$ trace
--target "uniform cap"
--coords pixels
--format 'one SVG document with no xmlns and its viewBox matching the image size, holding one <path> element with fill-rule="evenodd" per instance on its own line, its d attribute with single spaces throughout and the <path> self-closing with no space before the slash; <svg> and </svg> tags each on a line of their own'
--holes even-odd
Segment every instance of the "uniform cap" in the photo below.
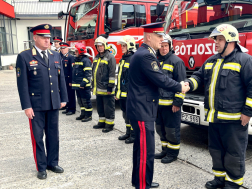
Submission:
<svg viewBox="0 0 252 189">
<path fill-rule="evenodd" d="M 43 24 L 36 26 L 30 29 L 30 32 L 33 32 L 33 35 L 37 35 L 47 37 L 51 37 L 51 33 L 52 27 L 50 24 Z"/>
<path fill-rule="evenodd" d="M 71 46 L 69 44 L 64 42 L 61 42 L 59 43 L 61 48 L 66 48 Z"/>
<path fill-rule="evenodd" d="M 54 42 L 50 42 L 50 45 L 54 44 L 52 43 Z"/>
<path fill-rule="evenodd" d="M 151 33 L 156 33 L 156 34 L 164 36 L 165 35 L 164 31 L 164 27 L 166 22 L 164 20 L 163 22 L 159 22 L 148 24 L 142 25 L 140 26 L 144 28 L 144 32 Z"/>
<path fill-rule="evenodd" d="M 56 42 L 62 42 L 64 40 L 60 37 L 56 36 L 57 37 L 53 37 L 53 41 Z"/>
</svg>

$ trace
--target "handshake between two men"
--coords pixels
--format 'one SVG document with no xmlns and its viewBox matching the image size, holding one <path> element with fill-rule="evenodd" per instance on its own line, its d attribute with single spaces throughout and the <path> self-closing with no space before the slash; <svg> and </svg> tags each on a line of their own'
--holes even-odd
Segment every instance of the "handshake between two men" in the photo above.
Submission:
<svg viewBox="0 0 252 189">
<path fill-rule="evenodd" d="M 182 87 L 182 93 L 184 93 L 184 94 L 190 90 L 190 87 L 188 82 L 181 81 L 180 83 Z"/>
</svg>

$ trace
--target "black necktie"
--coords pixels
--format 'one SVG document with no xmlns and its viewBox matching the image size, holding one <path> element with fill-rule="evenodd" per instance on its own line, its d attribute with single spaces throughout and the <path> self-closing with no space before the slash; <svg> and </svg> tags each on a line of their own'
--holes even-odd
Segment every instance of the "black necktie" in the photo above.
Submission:
<svg viewBox="0 0 252 189">
<path fill-rule="evenodd" d="M 45 51 L 41 51 L 42 55 L 43 53 L 43 58 L 46 64 L 48 65 L 48 61 L 49 63 L 47 56 L 46 57 L 46 52 Z"/>
</svg>

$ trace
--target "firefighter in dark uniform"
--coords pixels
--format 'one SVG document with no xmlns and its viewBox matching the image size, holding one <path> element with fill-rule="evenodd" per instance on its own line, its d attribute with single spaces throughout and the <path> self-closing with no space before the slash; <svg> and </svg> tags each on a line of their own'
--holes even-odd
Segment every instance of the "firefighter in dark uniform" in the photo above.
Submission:
<svg viewBox="0 0 252 189">
<path fill-rule="evenodd" d="M 64 71 L 66 85 L 68 96 L 68 102 L 66 105 L 66 110 L 61 113 L 63 114 L 70 115 L 75 114 L 76 109 L 76 105 L 75 90 L 71 88 L 73 87 L 71 86 L 72 80 L 72 66 L 74 63 L 74 56 L 72 56 L 69 52 L 69 44 L 67 43 L 61 42 L 60 45 L 60 54 L 62 59 L 62 63 Z"/>
<path fill-rule="evenodd" d="M 115 79 L 116 61 L 114 57 L 110 52 L 110 48 L 107 43 L 107 41 L 104 37 L 100 36 L 95 40 L 95 45 L 98 52 L 99 52 L 94 59 L 93 64 L 92 75 L 93 81 L 92 79 L 93 94 L 96 95 L 97 110 L 99 115 L 99 119 L 98 124 L 92 127 L 95 129 L 103 128 L 102 132 L 106 133 L 112 131 L 114 126 L 115 110 L 115 100 L 114 96 L 115 92 Z"/>
<path fill-rule="evenodd" d="M 117 81 L 116 92 L 115 90 L 116 97 L 115 95 L 116 100 L 119 100 L 120 105 L 126 125 L 126 134 L 118 137 L 119 140 L 125 140 L 125 144 L 133 143 L 135 139 L 134 134 L 133 128 L 131 126 L 129 119 L 127 118 L 126 111 L 127 92 L 128 88 L 128 73 L 130 62 L 132 56 L 136 50 L 135 42 L 134 38 L 128 35 L 126 35 L 118 41 L 118 45 L 121 44 L 122 51 L 123 55 L 122 58 L 119 62 L 119 68 Z"/>
<path fill-rule="evenodd" d="M 91 62 L 89 58 L 90 55 L 87 52 L 86 47 L 84 44 L 80 43 L 76 43 L 75 46 L 75 55 L 76 55 L 75 59 L 75 63 L 73 64 L 72 83 L 72 88 L 76 90 L 77 98 L 79 106 L 80 106 L 81 112 L 80 116 L 75 119 L 78 120 L 82 120 L 82 122 L 87 122 L 92 120 L 92 112 L 93 110 L 91 100 L 91 90 L 90 92 L 91 85 L 91 81 L 92 67 Z"/>
<path fill-rule="evenodd" d="M 60 37 L 53 37 L 53 38 L 55 49 L 56 52 L 60 52 L 60 42 L 61 42 L 64 40 Z"/>
<path fill-rule="evenodd" d="M 181 115 L 181 111 L 180 107 L 182 106 L 185 95 L 182 93 L 175 93 L 165 89 L 159 87 L 159 103 L 157 116 L 156 123 L 156 130 L 161 139 L 162 147 L 162 152 L 155 155 L 155 159 L 161 159 L 161 163 L 170 163 L 176 160 L 179 153 L 180 145 L 180 133 Z M 158 50 L 157 55 L 159 61 L 161 65 L 161 69 L 164 74 L 178 82 L 184 81 L 186 78 L 186 71 L 184 63 L 181 59 L 174 54 L 171 37 L 168 34 L 164 36 L 164 41 L 163 41 L 160 49 Z"/>
<path fill-rule="evenodd" d="M 239 34 L 236 28 L 228 24 L 221 24 L 214 29 L 208 38 L 215 40 L 216 49 L 218 54 L 214 55 L 207 59 L 201 68 L 188 79 L 191 89 L 194 90 L 204 85 L 205 91 L 205 97 L 204 101 L 205 111 L 205 121 L 209 121 L 209 129 L 208 133 L 209 147 L 210 154 L 212 158 L 213 165 L 212 169 L 215 176 L 214 180 L 208 181 L 205 185 L 206 188 L 211 189 L 219 188 L 232 189 L 238 189 L 243 183 L 243 177 L 245 173 L 245 156 L 248 139 L 248 123 L 252 114 L 252 57 L 244 52 L 248 50 L 239 45 Z"/>
<path fill-rule="evenodd" d="M 144 28 L 144 42 L 132 57 L 129 69 L 129 85 L 127 97 L 127 108 L 126 112 L 135 133 L 135 140 L 133 150 L 133 162 L 132 185 L 139 189 L 147 189 L 160 186 L 158 183 L 152 183 L 153 176 L 154 156 L 155 151 L 154 132 L 154 124 L 157 114 L 159 94 L 158 89 L 159 87 L 176 92 L 185 92 L 190 89 L 183 82 L 179 83 L 171 79 L 161 71 L 159 62 L 156 57 L 156 52 L 161 46 L 163 39 L 165 22 L 159 22 L 141 26 Z"/>
<path fill-rule="evenodd" d="M 47 50 L 49 46 L 51 34 L 50 33 L 52 26 L 48 24 L 43 24 L 32 28 L 30 31 L 33 32 L 33 38 L 36 44 L 32 48 L 22 52 L 18 55 L 16 63 L 17 84 L 22 108 L 29 119 L 33 151 L 36 167 L 38 172 L 37 176 L 39 179 L 43 179 L 47 178 L 46 168 L 54 172 L 59 173 L 63 173 L 64 169 L 58 166 L 59 156 L 59 132 L 58 128 L 59 108 L 65 106 L 66 102 L 68 101 L 65 81 L 63 67 L 59 53 L 53 51 Z M 45 152 L 43 138 L 45 132 L 46 150 L 46 154 Z"/>
</svg>

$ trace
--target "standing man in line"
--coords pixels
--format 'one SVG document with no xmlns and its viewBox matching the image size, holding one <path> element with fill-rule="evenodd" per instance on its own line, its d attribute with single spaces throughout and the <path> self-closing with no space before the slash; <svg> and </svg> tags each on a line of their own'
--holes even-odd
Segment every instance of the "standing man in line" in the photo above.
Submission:
<svg viewBox="0 0 252 189">
<path fill-rule="evenodd" d="M 189 90 L 189 86 L 184 84 L 184 82 L 179 83 L 171 79 L 160 70 L 160 64 L 156 57 L 156 52 L 161 46 L 163 39 L 165 22 L 159 22 L 141 26 L 144 28 L 144 42 L 134 55 L 132 57 L 129 69 L 129 84 L 127 102 L 127 115 L 129 118 L 135 134 L 135 140 L 133 150 L 133 161 L 132 184 L 134 186 L 138 189 L 143 189 L 156 188 L 160 184 L 152 182 L 153 176 L 155 146 L 154 133 L 154 124 L 157 114 L 159 93 L 157 88 L 163 88 L 175 92 L 184 93 Z"/>
<path fill-rule="evenodd" d="M 116 61 L 113 55 L 109 52 L 110 47 L 108 47 L 107 41 L 104 37 L 100 36 L 95 40 L 95 45 L 98 52 L 100 52 L 96 56 L 93 62 L 92 77 L 93 94 L 96 95 L 97 109 L 99 116 L 99 120 L 98 124 L 92 127 L 95 129 L 103 128 L 102 132 L 106 133 L 112 131 L 114 126 L 115 110 L 115 100 L 114 96 L 115 92 L 115 79 Z"/>
<path fill-rule="evenodd" d="M 234 26 L 227 24 L 221 24 L 214 29 L 208 38 L 214 40 L 218 54 L 212 56 L 206 60 L 202 67 L 187 80 L 189 83 L 192 90 L 195 90 L 204 85 L 205 93 L 205 98 L 204 103 L 206 115 L 204 120 L 209 122 L 208 135 L 209 147 L 209 151 L 212 158 L 213 165 L 212 169 L 215 176 L 214 180 L 206 182 L 205 187 L 209 189 L 215 189 L 219 188 L 230 189 L 238 189 L 243 183 L 243 177 L 245 173 L 245 156 L 248 140 L 248 124 L 252 114 L 252 57 L 246 53 L 248 50 L 239 45 L 239 34 L 237 30 Z"/>
<path fill-rule="evenodd" d="M 81 112 L 80 116 L 75 119 L 78 120 L 82 120 L 82 122 L 87 122 L 92 120 L 92 112 L 93 110 L 91 100 L 91 92 L 90 87 L 91 89 L 91 83 L 92 67 L 91 62 L 89 58 L 90 55 L 87 53 L 86 46 L 82 43 L 76 43 L 75 46 L 75 56 L 76 54 L 75 60 L 75 64 L 74 62 L 73 67 L 72 88 L 76 91 L 78 103 L 80 107 L 81 111 Z"/>
<path fill-rule="evenodd" d="M 73 87 L 71 86 L 72 80 L 72 64 L 74 64 L 74 56 L 72 56 L 69 52 L 69 45 L 68 43 L 60 42 L 60 54 L 62 59 L 62 63 L 64 71 L 66 85 L 68 97 L 68 102 L 66 105 L 66 110 L 61 113 L 63 114 L 70 115 L 75 114 L 76 108 L 76 103 L 75 90 L 71 88 Z"/>
<path fill-rule="evenodd" d="M 60 52 L 60 42 L 61 42 L 64 40 L 60 37 L 53 37 L 53 38 L 55 49 L 56 52 Z"/>
<path fill-rule="evenodd" d="M 170 163 L 176 160 L 179 153 L 180 145 L 180 136 L 181 114 L 181 108 L 185 95 L 182 93 L 175 93 L 171 91 L 161 88 L 159 88 L 159 101 L 157 117 L 156 122 L 156 130 L 161 139 L 162 147 L 162 152 L 155 155 L 155 159 L 161 159 L 161 163 Z M 167 34 L 166 34 L 160 48 L 157 53 L 158 60 L 160 61 L 161 66 L 161 70 L 164 74 L 178 82 L 184 81 L 186 78 L 186 71 L 184 63 L 181 59 L 174 54 L 171 37 Z"/>
<path fill-rule="evenodd" d="M 51 41 L 50 44 L 48 48 L 48 50 L 52 50 L 52 46 L 53 44 Z"/>
<path fill-rule="evenodd" d="M 65 171 L 58 165 L 59 157 L 59 133 L 58 129 L 59 109 L 60 108 L 66 105 L 67 100 L 67 95 L 63 67 L 59 53 L 48 50 L 51 35 L 50 33 L 52 26 L 48 24 L 43 24 L 32 28 L 29 32 L 33 32 L 33 38 L 36 44 L 32 48 L 22 52 L 18 55 L 16 63 L 17 84 L 22 108 L 29 119 L 33 151 L 36 167 L 38 172 L 37 177 L 40 179 L 46 179 L 47 177 L 46 168 L 56 173 L 62 173 Z M 45 132 L 46 148 L 46 154 L 45 152 L 43 138 Z"/>
<path fill-rule="evenodd" d="M 129 77 L 129 72 L 128 72 L 132 55 L 133 55 L 136 50 L 135 41 L 133 37 L 128 35 L 126 35 L 118 41 L 118 44 L 121 44 L 122 54 L 123 52 L 122 58 L 119 62 L 119 68 L 117 82 L 115 99 L 119 101 L 120 105 L 126 125 L 126 134 L 123 135 L 118 137 L 119 140 L 125 140 L 125 143 L 128 144 L 133 143 L 135 139 L 134 134 L 134 132 L 129 120 L 126 114 L 126 109 L 127 95 L 129 80 L 128 75 Z"/>
</svg>

